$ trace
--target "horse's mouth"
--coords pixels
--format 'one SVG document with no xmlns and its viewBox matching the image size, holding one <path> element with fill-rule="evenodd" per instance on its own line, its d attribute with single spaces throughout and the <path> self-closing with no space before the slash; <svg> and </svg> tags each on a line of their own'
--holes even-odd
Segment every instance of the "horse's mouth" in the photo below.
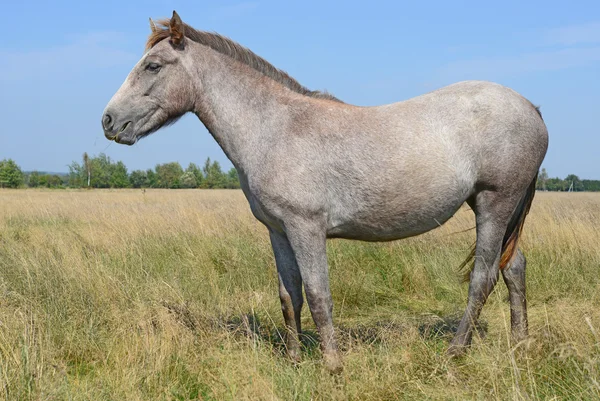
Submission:
<svg viewBox="0 0 600 401">
<path fill-rule="evenodd" d="M 115 142 L 119 144 L 128 145 L 133 145 L 137 142 L 138 138 L 137 136 L 132 133 L 128 134 L 117 134 L 114 139 Z"/>
<path fill-rule="evenodd" d="M 108 139 L 114 140 L 117 143 L 127 145 L 132 145 L 136 143 L 138 138 L 133 129 L 133 124 L 132 120 L 125 123 L 113 137 Z"/>
</svg>

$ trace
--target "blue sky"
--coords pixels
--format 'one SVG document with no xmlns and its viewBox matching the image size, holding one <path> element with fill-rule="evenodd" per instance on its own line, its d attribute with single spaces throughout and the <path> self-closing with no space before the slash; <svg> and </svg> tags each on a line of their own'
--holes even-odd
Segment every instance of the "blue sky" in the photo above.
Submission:
<svg viewBox="0 0 600 401">
<path fill-rule="evenodd" d="M 208 157 L 219 160 L 226 169 L 232 165 L 196 117 L 191 115 L 129 148 L 106 141 L 99 124 L 103 109 L 142 53 L 149 30 L 148 18 L 168 17 L 175 8 L 185 22 L 199 29 L 219 32 L 245 45 L 312 89 L 326 89 L 346 102 L 362 105 L 377 105 L 406 99 L 463 79 L 481 79 L 495 81 L 515 89 L 541 108 L 550 133 L 550 146 L 544 165 L 551 176 L 565 176 L 571 172 L 586 178 L 600 179 L 600 130 L 597 120 L 600 104 L 600 1 L 432 1 L 410 2 L 384 1 L 305 1 L 292 3 L 279 1 L 220 1 L 216 2 L 153 0 L 107 1 L 97 2 L 32 1 L 6 2 L 2 5 L 3 39 L 0 43 L 0 158 L 13 158 L 24 170 L 67 171 L 67 165 L 85 152 L 92 154 L 104 152 L 114 159 L 124 161 L 130 170 L 152 168 L 155 164 L 173 161 L 202 163 Z"/>
</svg>

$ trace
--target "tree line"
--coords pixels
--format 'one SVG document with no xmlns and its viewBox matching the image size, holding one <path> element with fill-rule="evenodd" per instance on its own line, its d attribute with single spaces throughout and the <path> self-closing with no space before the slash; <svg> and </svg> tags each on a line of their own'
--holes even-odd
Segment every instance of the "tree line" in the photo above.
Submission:
<svg viewBox="0 0 600 401">
<path fill-rule="evenodd" d="M 553 178 L 550 178 L 545 168 L 544 168 L 539 172 L 536 184 L 536 190 L 549 191 L 568 191 L 583 192 L 581 191 L 595 192 L 600 191 L 600 180 L 580 179 L 576 174 L 570 174 L 563 179 L 557 177 Z"/>
<path fill-rule="evenodd" d="M 190 163 L 185 169 L 177 162 L 156 165 L 154 169 L 128 171 L 123 161 L 114 161 L 108 156 L 103 153 L 93 157 L 84 152 L 81 162 L 74 161 L 68 166 L 69 172 L 65 174 L 57 174 L 34 171 L 25 173 L 11 158 L 0 161 L 0 187 L 7 188 L 37 187 L 56 188 L 183 188 L 203 188 L 210 189 L 225 188 L 236 189 L 240 187 L 237 171 L 233 168 L 226 172 L 223 171 L 218 161 L 212 161 L 208 157 L 202 167 L 194 163 Z"/>
<path fill-rule="evenodd" d="M 70 171 L 66 174 L 51 174 L 34 171 L 26 173 L 11 159 L 0 160 L 0 188 L 36 187 L 59 188 L 63 187 L 80 188 L 204 188 L 241 188 L 236 170 L 232 168 L 226 172 L 222 171 L 219 161 L 212 161 L 208 157 L 202 167 L 191 162 L 185 169 L 177 162 L 156 165 L 154 169 L 128 171 L 123 162 L 113 160 L 102 152 L 93 158 L 84 152 L 81 162 L 73 161 L 68 167 Z M 556 177 L 551 179 L 544 167 L 539 173 L 535 189 L 546 191 L 600 191 L 600 180 L 580 179 L 577 175 L 571 174 L 563 179 Z"/>
</svg>

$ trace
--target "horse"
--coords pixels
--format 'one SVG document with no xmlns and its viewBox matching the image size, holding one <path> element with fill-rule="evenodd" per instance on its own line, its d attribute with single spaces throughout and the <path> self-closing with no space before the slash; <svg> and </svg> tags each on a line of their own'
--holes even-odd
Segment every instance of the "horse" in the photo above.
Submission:
<svg viewBox="0 0 600 401">
<path fill-rule="evenodd" d="M 474 212 L 476 221 L 476 243 L 472 252 L 467 307 L 447 351 L 450 356 L 462 355 L 470 345 L 476 321 L 501 272 L 509 291 L 512 340 L 519 342 L 528 336 L 525 277 L 526 259 L 517 244 L 534 197 L 537 174 L 548 148 L 548 132 L 539 109 L 516 91 L 495 83 L 483 81 L 462 81 L 398 103 L 367 107 L 346 104 L 329 93 L 310 90 L 250 50 L 224 36 L 195 29 L 184 23 L 174 10 L 171 18 L 153 22 L 144 54 L 105 108 L 101 121 L 106 138 L 129 146 L 189 112 L 196 114 L 238 171 L 241 187 L 254 216 L 268 228 L 279 279 L 279 295 L 285 323 L 287 355 L 294 361 L 300 361 L 301 310 L 303 305 L 302 285 L 318 332 L 324 366 L 334 373 L 342 370 L 332 318 L 333 305 L 329 284 L 326 239 L 339 238 L 367 241 L 391 241 L 422 234 L 443 224 L 466 202 Z"/>
</svg>

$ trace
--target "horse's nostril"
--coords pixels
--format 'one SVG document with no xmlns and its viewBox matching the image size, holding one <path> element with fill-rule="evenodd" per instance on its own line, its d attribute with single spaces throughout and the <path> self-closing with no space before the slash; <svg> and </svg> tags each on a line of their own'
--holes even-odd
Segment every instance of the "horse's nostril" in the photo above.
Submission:
<svg viewBox="0 0 600 401">
<path fill-rule="evenodd" d="M 103 125 L 105 129 L 109 129 L 111 128 L 112 118 L 108 113 L 104 115 L 103 120 Z"/>
</svg>

